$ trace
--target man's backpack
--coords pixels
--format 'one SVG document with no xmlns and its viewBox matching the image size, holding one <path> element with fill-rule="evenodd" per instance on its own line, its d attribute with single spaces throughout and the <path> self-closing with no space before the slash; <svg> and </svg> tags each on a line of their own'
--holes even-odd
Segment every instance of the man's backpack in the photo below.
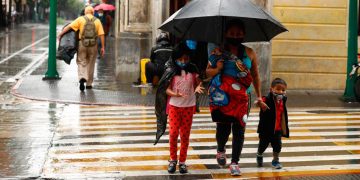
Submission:
<svg viewBox="0 0 360 180">
<path fill-rule="evenodd" d="M 95 45 L 96 45 L 96 40 L 97 36 L 95 23 L 93 22 L 97 19 L 94 17 L 90 20 L 86 15 L 84 17 L 86 21 L 85 25 L 84 26 L 83 32 L 81 36 L 81 39 L 83 46 L 87 47 L 91 47 Z"/>
</svg>

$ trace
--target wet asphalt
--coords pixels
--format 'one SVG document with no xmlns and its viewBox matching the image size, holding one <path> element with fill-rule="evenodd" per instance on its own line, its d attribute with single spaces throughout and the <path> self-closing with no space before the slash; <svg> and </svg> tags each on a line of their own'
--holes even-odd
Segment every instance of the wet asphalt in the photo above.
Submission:
<svg viewBox="0 0 360 180">
<path fill-rule="evenodd" d="M 20 77 L 28 72 L 23 71 L 27 67 L 36 59 L 46 52 L 48 43 L 46 37 L 48 33 L 48 29 L 45 25 L 27 24 L 22 26 L 18 26 L 8 29 L 1 29 L 0 38 L 0 118 L 0 178 L 5 177 L 13 177 L 18 178 L 27 177 L 39 177 L 53 133 L 58 117 L 63 105 L 59 105 L 52 103 L 36 102 L 15 98 L 10 92 L 16 81 L 14 79 Z M 39 42 L 32 46 L 28 45 Z"/>
</svg>

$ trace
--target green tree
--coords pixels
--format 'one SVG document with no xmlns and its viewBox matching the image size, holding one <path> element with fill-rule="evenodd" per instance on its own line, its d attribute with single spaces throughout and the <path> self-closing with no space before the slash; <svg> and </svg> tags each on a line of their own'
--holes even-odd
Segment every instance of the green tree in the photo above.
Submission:
<svg viewBox="0 0 360 180">
<path fill-rule="evenodd" d="M 65 18 L 70 18 L 72 19 L 78 16 L 80 12 L 84 5 L 83 3 L 78 0 L 60 0 L 62 1 L 58 0 L 58 16 L 65 16 Z M 66 13 L 66 17 L 65 15 Z"/>
</svg>

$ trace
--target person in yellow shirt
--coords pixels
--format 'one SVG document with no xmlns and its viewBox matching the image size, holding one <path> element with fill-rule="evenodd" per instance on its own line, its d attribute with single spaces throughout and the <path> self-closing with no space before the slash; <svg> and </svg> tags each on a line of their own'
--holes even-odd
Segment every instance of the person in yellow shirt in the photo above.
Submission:
<svg viewBox="0 0 360 180">
<path fill-rule="evenodd" d="M 105 53 L 104 42 L 105 44 L 104 35 L 104 31 L 100 20 L 94 17 L 94 10 L 91 6 L 87 6 L 84 11 L 86 15 L 79 17 L 63 29 L 58 36 L 59 40 L 64 34 L 70 30 L 79 31 L 79 44 L 77 58 L 78 72 L 78 76 L 80 85 L 79 87 L 82 92 L 85 88 L 85 82 L 86 84 L 86 89 L 92 89 L 93 78 L 94 74 L 94 70 L 97 54 L 97 44 L 95 38 L 95 43 L 90 39 L 86 39 L 89 33 L 84 31 L 92 31 L 90 30 L 85 30 L 85 25 L 88 20 L 93 22 L 95 26 L 95 31 L 94 33 L 97 38 L 100 38 L 102 47 L 100 51 L 102 57 Z"/>
</svg>

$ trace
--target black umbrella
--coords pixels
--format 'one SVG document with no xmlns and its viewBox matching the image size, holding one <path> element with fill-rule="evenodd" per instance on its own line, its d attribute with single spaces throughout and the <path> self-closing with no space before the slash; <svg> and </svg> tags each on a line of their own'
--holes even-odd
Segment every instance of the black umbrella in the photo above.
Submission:
<svg viewBox="0 0 360 180">
<path fill-rule="evenodd" d="M 246 34 L 244 38 L 244 42 L 251 42 L 270 41 L 272 38 L 280 33 L 287 31 L 285 27 L 270 14 L 248 0 L 193 0 L 175 13 L 164 22 L 159 28 L 160 29 L 171 33 L 178 37 L 185 39 L 190 39 L 200 41 L 220 43 L 223 39 L 224 27 L 227 21 L 235 19 L 241 20 L 244 24 Z"/>
</svg>

